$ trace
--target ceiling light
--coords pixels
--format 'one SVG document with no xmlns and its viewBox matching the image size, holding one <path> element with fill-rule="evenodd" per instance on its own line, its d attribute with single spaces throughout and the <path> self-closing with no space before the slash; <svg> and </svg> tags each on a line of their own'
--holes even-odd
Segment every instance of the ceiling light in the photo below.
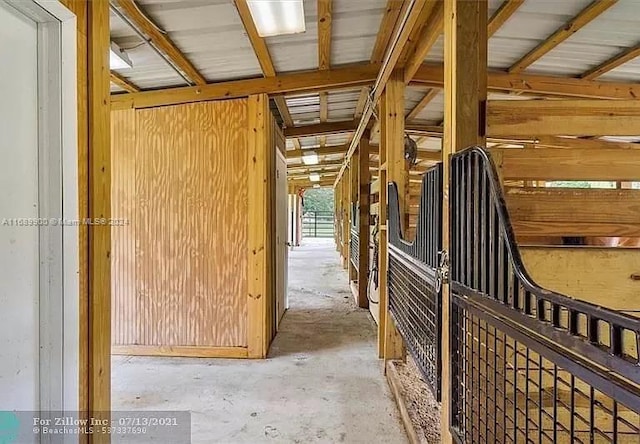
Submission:
<svg viewBox="0 0 640 444">
<path fill-rule="evenodd" d="M 122 50 L 114 43 L 112 41 L 110 49 L 110 69 L 125 69 L 132 68 L 133 66 L 132 62 L 126 53 Z"/>
<path fill-rule="evenodd" d="M 256 26 L 259 36 L 265 37 L 305 32 L 305 22 L 304 15 L 303 0 L 248 0 L 247 2 L 254 22 Z"/>
<path fill-rule="evenodd" d="M 319 163 L 319 161 L 317 153 L 313 151 L 309 151 L 309 152 L 303 154 L 302 159 L 303 163 L 306 165 L 314 165 Z"/>
<path fill-rule="evenodd" d="M 320 180 L 320 175 L 317 173 L 311 173 L 309 176 L 309 180 L 312 182 L 319 182 Z"/>
</svg>

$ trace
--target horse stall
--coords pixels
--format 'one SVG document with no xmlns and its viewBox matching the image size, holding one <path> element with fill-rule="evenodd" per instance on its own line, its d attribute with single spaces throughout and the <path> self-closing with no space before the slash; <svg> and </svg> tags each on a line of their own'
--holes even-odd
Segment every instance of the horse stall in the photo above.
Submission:
<svg viewBox="0 0 640 444">
<path fill-rule="evenodd" d="M 630 198 L 620 189 L 620 201 L 612 200 L 610 190 L 580 190 L 579 206 L 572 190 L 530 187 L 530 181 L 569 180 L 632 180 L 633 170 L 612 155 L 606 172 L 595 168 L 599 155 L 589 152 L 534 149 L 492 150 L 491 158 L 483 149 L 475 148 L 453 155 L 451 175 L 451 282 L 452 434 L 467 442 L 512 442 L 533 440 L 539 442 L 637 442 L 640 426 L 639 322 L 633 316 L 633 286 L 630 274 L 638 263 L 639 250 L 577 246 L 543 245 L 580 236 L 637 235 L 624 220 L 638 210 L 621 203 Z M 607 198 L 612 217 L 595 204 Z M 527 242 L 540 244 L 529 248 L 516 241 Z"/>
</svg>

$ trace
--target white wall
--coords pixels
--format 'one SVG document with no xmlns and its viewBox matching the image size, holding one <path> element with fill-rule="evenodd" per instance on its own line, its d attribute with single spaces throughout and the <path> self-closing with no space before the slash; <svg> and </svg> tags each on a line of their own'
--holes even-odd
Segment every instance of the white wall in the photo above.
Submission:
<svg viewBox="0 0 640 444">
<path fill-rule="evenodd" d="M 39 288 L 38 227 L 8 226 L 2 223 L 4 218 L 38 218 L 38 113 L 37 90 L 37 29 L 34 22 L 5 7 L 0 7 L 0 158 L 0 379 L 0 410 L 34 410 L 38 408 L 39 398 L 38 358 L 39 354 L 39 311 L 38 302 Z"/>
</svg>

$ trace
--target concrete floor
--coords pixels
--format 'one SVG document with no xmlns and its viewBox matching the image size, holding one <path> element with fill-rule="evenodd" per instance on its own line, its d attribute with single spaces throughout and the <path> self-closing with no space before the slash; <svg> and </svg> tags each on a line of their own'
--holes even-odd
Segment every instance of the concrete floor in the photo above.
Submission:
<svg viewBox="0 0 640 444">
<path fill-rule="evenodd" d="M 348 286 L 346 273 L 342 268 L 332 240 L 306 239 L 302 246 L 290 253 L 289 282 L 289 306 L 267 359 L 262 361 L 180 358 L 113 357 L 113 410 L 192 410 L 192 443 L 406 443 L 407 439 L 376 355 L 375 325 L 367 310 L 355 308 Z"/>
</svg>

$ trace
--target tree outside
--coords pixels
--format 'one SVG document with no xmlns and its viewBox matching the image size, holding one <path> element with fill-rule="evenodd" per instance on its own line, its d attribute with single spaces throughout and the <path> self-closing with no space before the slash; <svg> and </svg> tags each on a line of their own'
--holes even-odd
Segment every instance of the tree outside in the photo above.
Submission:
<svg viewBox="0 0 640 444">
<path fill-rule="evenodd" d="M 305 212 L 309 211 L 322 212 L 334 212 L 334 192 L 333 188 L 313 188 L 305 191 L 304 196 L 303 207 Z"/>
</svg>

